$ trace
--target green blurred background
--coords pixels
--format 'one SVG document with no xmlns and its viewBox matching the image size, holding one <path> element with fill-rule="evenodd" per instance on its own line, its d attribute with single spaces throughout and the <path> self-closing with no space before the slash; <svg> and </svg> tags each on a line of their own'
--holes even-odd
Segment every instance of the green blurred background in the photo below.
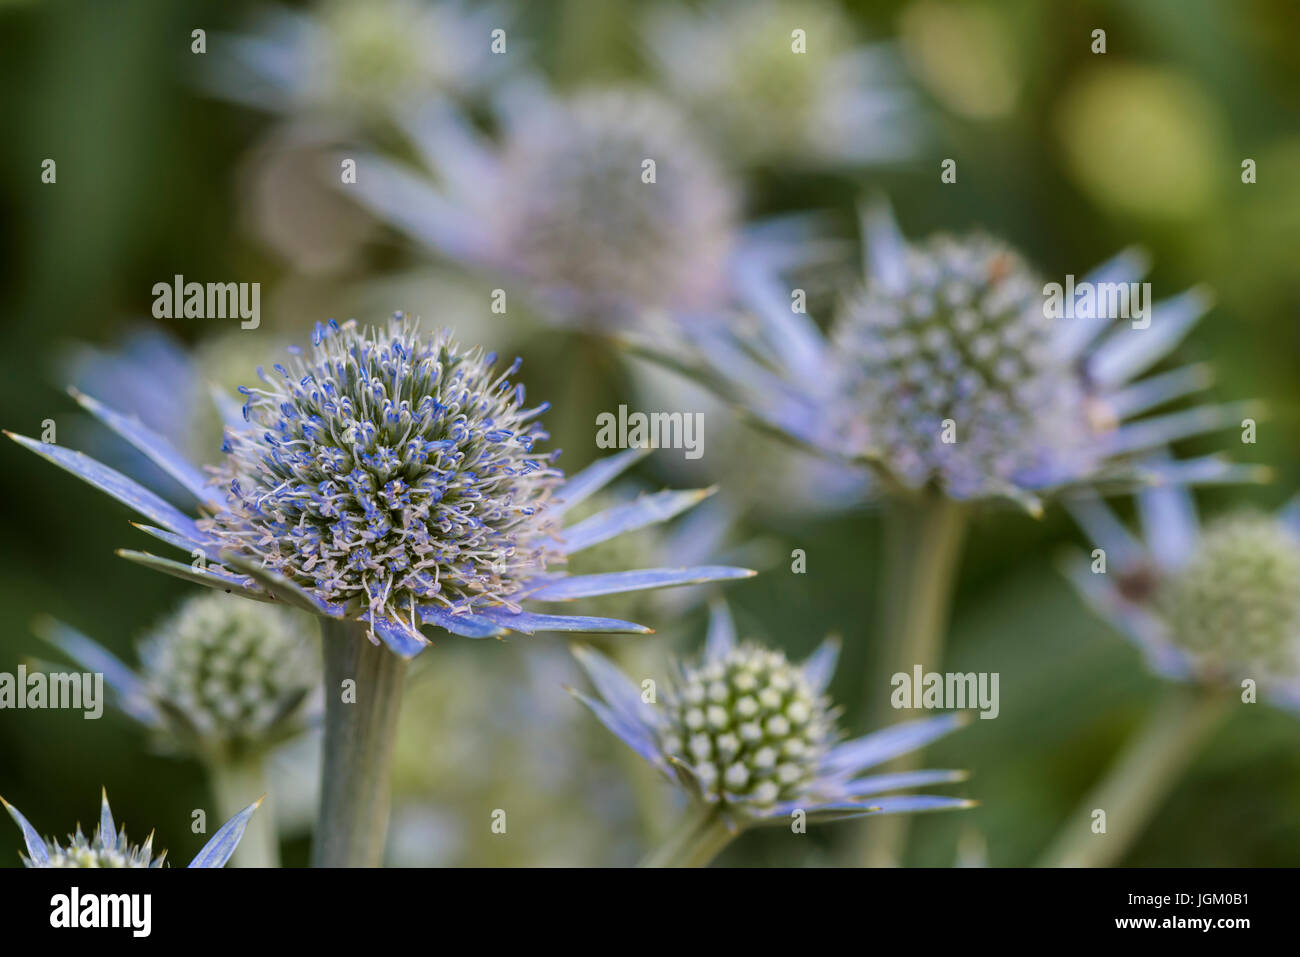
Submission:
<svg viewBox="0 0 1300 957">
<path fill-rule="evenodd" d="M 1218 398 L 1265 397 L 1276 413 L 1237 457 L 1277 467 L 1275 486 L 1199 493 L 1205 512 L 1239 500 L 1277 506 L 1300 486 L 1296 381 L 1300 375 L 1300 63 L 1294 0 L 956 3 L 923 0 L 845 4 L 869 39 L 896 40 L 932 129 L 914 159 L 861 173 L 762 170 L 747 187 L 749 214 L 828 209 L 849 226 L 857 199 L 874 189 L 888 194 L 908 235 L 979 226 L 1017 243 L 1048 277 L 1082 273 L 1122 247 L 1139 242 L 1153 253 L 1156 297 L 1205 282 L 1217 304 L 1178 351 L 1178 360 L 1213 359 Z M 248 227 L 248 158 L 272 124 L 267 117 L 199 94 L 190 30 L 238 29 L 259 6 L 242 0 L 0 3 L 0 102 L 5 134 L 0 156 L 0 294 L 3 329 L 2 426 L 37 435 L 45 418 L 72 424 L 74 407 L 59 385 L 58 358 L 72 341 L 108 345 L 149 314 L 153 284 L 174 276 L 261 281 L 264 336 L 304 340 L 313 320 L 406 309 L 468 330 L 528 320 L 489 316 L 485 297 L 473 297 L 463 316 L 420 290 L 445 288 L 442 273 L 419 286 L 420 258 L 382 230 L 368 235 L 342 266 L 304 274 Z M 949 646 L 949 669 L 1001 672 L 1001 711 L 931 748 L 929 766 L 971 768 L 976 811 L 914 820 L 913 864 L 1030 864 L 1152 705 L 1157 686 L 1128 645 L 1081 606 L 1053 565 L 1058 551 L 1078 537 L 1058 509 L 1039 522 L 1002 510 L 981 515 L 963 563 Z M 142 544 L 124 509 L 15 447 L 0 449 L 4 543 L 0 553 L 0 672 L 33 655 L 50 657 L 30 629 L 34 616 L 49 612 L 87 631 L 130 660 L 132 639 L 186 593 L 186 586 L 115 559 L 113 548 Z M 521 684 L 517 657 L 545 654 L 546 637 L 488 648 L 452 640 L 427 653 L 423 664 L 472 681 L 472 707 L 435 706 L 428 747 L 456 757 L 480 792 L 454 798 L 483 810 L 540 801 L 513 836 L 482 853 L 463 840 L 443 863 L 630 863 L 636 841 L 614 839 L 629 796 L 617 787 L 587 797 L 607 820 L 598 827 L 583 803 L 512 778 L 515 757 L 494 753 L 483 715 L 510 713 L 524 695 L 559 698 L 547 711 L 571 711 L 552 743 L 618 769 L 616 750 L 555 684 Z M 0 792 L 45 832 L 60 834 L 94 818 L 100 784 L 136 840 L 153 827 L 176 861 L 186 861 L 204 839 L 188 832 L 189 812 L 208 801 L 199 767 L 150 753 L 139 731 L 112 713 L 93 723 L 74 713 L 0 711 Z M 1132 865 L 1296 865 L 1300 854 L 1300 724 L 1262 705 L 1238 715 L 1217 735 L 1124 861 Z M 862 720 L 861 683 L 874 641 L 879 517 L 867 510 L 829 519 L 785 518 L 756 511 L 737 535 L 808 551 L 808 574 L 794 577 L 782 561 L 758 579 L 726 589 L 742 627 L 800 655 L 833 630 L 847 639 L 833 691 L 854 726 Z M 535 61 L 561 85 L 640 77 L 632 3 L 527 2 L 511 27 Z M 570 471 L 595 457 L 587 421 L 624 399 L 617 374 L 558 333 L 528 326 L 490 330 L 489 338 L 521 353 L 530 396 L 561 401 L 575 377 L 590 381 L 584 410 L 552 425 Z M 855 825 L 834 825 L 794 845 L 786 834 L 747 835 L 723 861 L 782 864 L 827 862 Z M 702 640 L 702 613 L 652 639 L 692 650 Z M 192 343 L 212 332 L 203 320 L 170 320 L 167 330 Z M 17 865 L 18 829 L 0 825 L 0 864 Z M 939 162 L 957 158 L 958 184 L 940 185 Z M 305 862 L 305 836 L 287 842 L 287 863 Z M 41 184 L 41 161 L 57 159 L 57 185 Z M 1240 162 L 1256 159 L 1258 184 L 1241 184 Z M 1107 54 L 1090 53 L 1090 32 L 1107 30 Z M 1231 435 L 1187 446 L 1208 452 Z M 526 829 L 547 831 L 545 852 Z"/>
</svg>

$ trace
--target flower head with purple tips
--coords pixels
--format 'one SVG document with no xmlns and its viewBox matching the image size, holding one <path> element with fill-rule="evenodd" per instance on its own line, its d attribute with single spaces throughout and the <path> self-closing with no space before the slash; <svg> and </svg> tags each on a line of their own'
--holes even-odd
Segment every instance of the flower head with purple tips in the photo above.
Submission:
<svg viewBox="0 0 1300 957">
<path fill-rule="evenodd" d="M 966 772 L 946 770 L 867 775 L 863 773 L 948 733 L 963 723 L 959 714 L 903 723 L 865 737 L 842 741 L 837 726 L 838 712 L 825 693 L 836 664 L 839 642 L 829 638 L 807 661 L 796 664 L 781 653 L 750 642 L 738 643 L 731 615 L 720 602 L 714 606 L 705 652 L 700 663 L 680 666 L 661 703 L 646 703 L 641 689 L 601 654 L 587 647 L 574 650 L 600 696 L 597 700 L 575 692 L 605 726 L 701 805 L 715 808 L 735 831 L 749 826 L 786 823 L 794 811 L 804 811 L 810 820 L 831 820 L 877 813 L 902 813 L 970 807 L 969 800 L 945 796 L 889 794 L 906 788 L 963 781 Z"/>
<path fill-rule="evenodd" d="M 0 799 L 8 812 L 22 830 L 27 853 L 21 857 L 27 868 L 160 868 L 164 866 L 167 851 L 154 858 L 153 853 L 153 833 L 140 845 L 130 845 L 124 826 L 117 828 L 104 790 L 101 799 L 100 817 L 92 839 L 86 837 L 79 826 L 65 846 L 51 838 L 42 838 L 17 808 Z M 250 818 L 262 802 L 260 798 L 222 825 L 189 864 L 188 868 L 220 868 L 224 866 L 241 840 Z"/>
<path fill-rule="evenodd" d="M 83 406 L 157 465 L 200 503 L 200 518 L 192 518 L 126 476 L 80 453 L 12 434 L 16 441 L 113 496 L 154 523 L 138 527 L 196 560 L 189 564 L 134 550 L 118 553 L 150 568 L 257 600 L 284 602 L 325 617 L 358 621 L 401 656 L 411 657 L 427 644 L 422 624 L 471 638 L 553 631 L 645 633 L 645 626 L 615 618 L 533 613 L 524 601 L 558 601 L 749 577 L 748 569 L 710 565 L 565 575 L 566 557 L 630 531 L 671 519 L 708 497 L 713 490 L 656 491 L 562 527 L 566 512 L 598 491 L 646 454 L 635 447 L 595 463 L 566 482 L 554 463 L 556 454 L 536 448 L 547 436 L 537 419 L 548 405 L 525 408 L 523 387 L 511 380 L 520 363 L 499 371 L 493 355 L 458 347 L 447 330 L 423 337 L 414 322 L 399 312 L 385 328 L 362 327 L 353 321 L 317 327 L 311 348 L 261 374 L 261 386 L 244 388 L 244 409 L 227 410 L 225 459 L 205 476 L 155 431 L 88 396 L 74 393 Z"/>
<path fill-rule="evenodd" d="M 495 356 L 458 348 L 446 330 L 422 341 L 413 321 L 399 316 L 385 329 L 364 329 L 353 322 L 317 327 L 311 350 L 262 375 L 263 386 L 243 389 L 248 429 L 228 431 L 220 478 L 227 491 L 225 507 L 198 525 L 222 549 L 232 550 L 309 589 L 326 604 L 372 618 L 403 619 L 417 628 L 420 606 L 431 604 L 449 610 L 515 601 L 521 578 L 542 570 L 559 555 L 547 541 L 546 505 L 560 475 L 534 446 L 547 436 L 536 419 L 547 407 L 524 408 L 524 387 L 510 382 L 519 362 L 502 371 L 494 369 Z"/>
</svg>

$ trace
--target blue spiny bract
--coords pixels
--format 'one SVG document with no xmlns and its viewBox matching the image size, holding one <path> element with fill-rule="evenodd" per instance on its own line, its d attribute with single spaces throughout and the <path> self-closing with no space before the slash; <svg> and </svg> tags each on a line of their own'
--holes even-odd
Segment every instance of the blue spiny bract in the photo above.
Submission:
<svg viewBox="0 0 1300 957">
<path fill-rule="evenodd" d="M 66 846 L 53 839 L 43 839 L 17 808 L 0 799 L 7 811 L 22 831 L 27 854 L 21 857 L 25 867 L 32 868 L 160 868 L 164 866 L 166 851 L 155 858 L 152 851 L 153 832 L 142 845 L 134 846 L 128 841 L 125 826 L 117 830 L 105 791 L 102 791 L 100 816 L 93 839 L 87 839 L 78 825 L 75 834 L 70 835 Z M 190 863 L 189 868 L 222 868 L 237 846 L 252 815 L 263 801 L 259 798 L 220 827 Z"/>
</svg>

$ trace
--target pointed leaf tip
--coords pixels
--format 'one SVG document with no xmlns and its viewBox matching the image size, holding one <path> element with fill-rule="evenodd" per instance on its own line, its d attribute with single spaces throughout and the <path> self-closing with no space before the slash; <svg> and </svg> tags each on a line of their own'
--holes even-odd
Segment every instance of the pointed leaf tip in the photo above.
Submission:
<svg viewBox="0 0 1300 957">
<path fill-rule="evenodd" d="M 23 835 L 27 852 L 32 861 L 42 865 L 47 865 L 49 861 L 49 851 L 45 842 L 18 809 L 2 798 L 0 798 L 10 816 L 18 825 Z"/>
<path fill-rule="evenodd" d="M 231 856 L 242 838 L 252 814 L 258 809 L 265 797 L 262 797 L 239 812 L 223 825 L 204 846 L 190 863 L 188 868 L 198 868 L 213 869 L 223 867 Z"/>
</svg>

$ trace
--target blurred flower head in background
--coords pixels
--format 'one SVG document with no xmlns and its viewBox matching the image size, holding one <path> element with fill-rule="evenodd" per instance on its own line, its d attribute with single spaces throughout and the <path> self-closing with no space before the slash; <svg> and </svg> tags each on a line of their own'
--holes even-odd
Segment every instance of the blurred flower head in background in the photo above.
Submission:
<svg viewBox="0 0 1300 957">
<path fill-rule="evenodd" d="M 913 153 L 920 134 L 914 98 L 906 88 L 894 54 L 882 46 L 867 46 L 859 40 L 855 25 L 835 0 L 796 3 L 789 0 L 749 0 L 740 4 L 714 1 L 695 11 L 680 3 L 654 5 L 644 19 L 644 39 L 661 83 L 686 105 L 720 154 L 744 163 L 814 166 L 827 164 L 862 165 L 895 161 Z"/>
<path fill-rule="evenodd" d="M 1229 512 L 1201 526 L 1191 494 L 1180 488 L 1153 488 L 1138 493 L 1142 538 L 1134 537 L 1106 504 L 1091 498 L 1068 503 L 1078 523 L 1107 557 L 1105 574 L 1094 572 L 1095 558 L 1076 557 L 1066 566 L 1069 577 L 1089 605 L 1143 651 L 1152 670 L 1168 679 L 1228 688 L 1245 679 L 1254 680 L 1269 701 L 1292 710 L 1300 710 L 1300 500 L 1272 515 L 1247 508 Z"/>
<path fill-rule="evenodd" d="M 696 376 L 738 402 L 758 421 L 803 445 L 871 467 L 884 494 L 910 494 L 930 487 L 955 500 L 1008 499 L 1038 513 L 1043 498 L 1071 486 L 1159 481 L 1230 481 L 1257 478 L 1260 472 L 1213 456 L 1184 461 L 1136 461 L 1144 453 L 1186 437 L 1229 427 L 1261 411 L 1254 404 L 1209 405 L 1145 416 L 1207 387 L 1209 371 L 1198 365 L 1139 379 L 1171 351 L 1208 307 L 1201 289 L 1153 304 L 1147 327 L 1106 317 L 1048 318 L 1044 284 L 1008 246 L 984 237 L 908 244 L 886 208 L 877 203 L 864 215 L 866 286 L 847 297 L 828 339 L 769 278 L 756 277 L 746 296 L 757 325 L 695 326 Z M 1144 257 L 1130 250 L 1102 266 L 1083 280 L 1093 283 L 1134 283 L 1145 270 Z"/>
<path fill-rule="evenodd" d="M 710 155 L 696 145 L 696 137 L 673 107 L 649 92 L 634 90 L 584 91 L 562 102 L 546 100 L 516 116 L 504 146 L 500 175 L 501 194 L 492 198 L 498 255 L 543 288 L 562 310 L 591 320 L 606 321 L 604 313 L 623 313 L 640 308 L 701 308 L 717 302 L 723 291 L 723 271 L 737 225 L 735 196 Z"/>
<path fill-rule="evenodd" d="M 225 38 L 213 48 L 218 54 L 206 81 L 216 94 L 261 109 L 286 114 L 346 133 L 352 127 L 383 123 L 395 111 L 435 97 L 463 98 L 483 93 L 499 76 L 508 59 L 491 53 L 490 31 L 508 26 L 508 9 L 496 3 L 472 4 L 451 0 L 429 3 L 412 0 L 370 0 L 366 3 L 326 0 L 310 13 L 277 6 L 265 8 L 247 33 Z"/>
<path fill-rule="evenodd" d="M 676 108 L 652 92 L 634 88 L 587 90 L 559 98 L 538 84 L 518 84 L 499 100 L 500 137 L 491 142 L 454 112 L 434 106 L 407 117 L 407 129 L 427 165 L 427 175 L 376 156 L 360 159 L 368 172 L 351 189 L 375 214 L 443 255 L 468 266 L 521 283 L 543 316 L 558 323 L 601 328 L 630 323 L 648 311 L 706 311 L 725 302 L 727 261 L 737 241 L 738 192 Z"/>
<path fill-rule="evenodd" d="M 129 844 L 124 826 L 117 831 L 105 790 L 102 794 L 100 816 L 93 839 L 87 840 L 79 825 L 75 834 L 69 836 L 66 847 L 54 839 L 43 839 L 16 807 L 0 800 L 22 831 L 27 852 L 23 859 L 24 866 L 31 868 L 159 868 L 164 866 L 166 851 L 155 858 L 152 851 L 153 833 L 139 846 Z M 224 823 L 189 864 L 190 868 L 222 868 L 239 843 L 249 819 L 261 803 L 261 798 Z"/>
<path fill-rule="evenodd" d="M 215 592 L 191 597 L 149 631 L 139 644 L 141 668 L 135 673 L 96 642 L 68 626 L 50 619 L 41 629 L 45 638 L 82 666 L 104 674 L 121 711 L 158 733 L 158 743 L 166 750 L 212 761 L 231 761 L 261 754 L 304 729 L 308 698 L 320 683 L 315 624 L 311 618 L 293 609 L 254 606 L 235 597 Z"/>
</svg>

